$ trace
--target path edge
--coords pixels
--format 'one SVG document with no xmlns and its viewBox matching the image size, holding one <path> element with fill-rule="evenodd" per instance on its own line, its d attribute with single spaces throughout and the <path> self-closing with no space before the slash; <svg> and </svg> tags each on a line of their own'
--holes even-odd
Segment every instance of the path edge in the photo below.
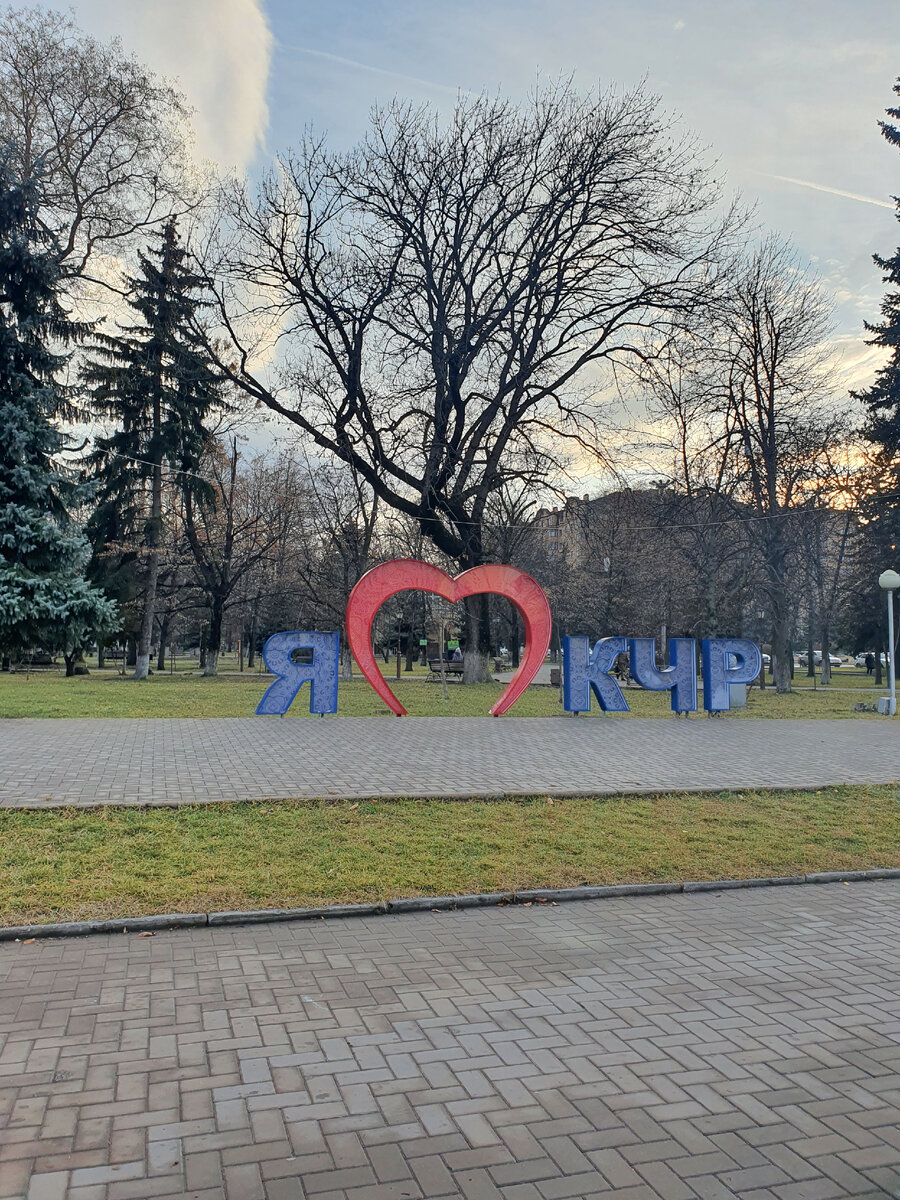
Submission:
<svg viewBox="0 0 900 1200">
<path fill-rule="evenodd" d="M 27 939 L 75 937 L 117 933 L 154 933 L 159 930 L 204 927 L 222 927 L 254 924 L 388 915 L 415 912 L 439 912 L 508 905 L 514 906 L 636 896 L 699 893 L 765 887 L 795 886 L 813 884 L 900 880 L 900 868 L 875 868 L 866 870 L 816 872 L 793 876 L 547 888 L 450 896 L 411 897 L 382 902 L 286 909 L 238 910 L 197 913 L 154 914 L 143 916 L 92 921 L 77 921 L 0 927 L 0 942 L 20 942 Z"/>
</svg>

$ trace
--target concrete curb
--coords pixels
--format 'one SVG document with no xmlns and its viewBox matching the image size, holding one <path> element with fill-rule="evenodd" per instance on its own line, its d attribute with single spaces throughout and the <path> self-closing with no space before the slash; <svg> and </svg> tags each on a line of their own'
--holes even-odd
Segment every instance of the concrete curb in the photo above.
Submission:
<svg viewBox="0 0 900 1200">
<path fill-rule="evenodd" d="M 154 932 L 161 929 L 225 926 L 349 917 L 364 917 L 416 912 L 451 911 L 490 906 L 513 905 L 683 893 L 696 893 L 753 888 L 835 883 L 900 880 L 900 869 L 877 868 L 868 870 L 822 872 L 790 877 L 782 877 L 589 886 L 450 896 L 398 898 L 392 901 L 292 909 L 242 910 L 189 914 L 157 914 L 140 917 L 0 927 L 0 943 L 42 938 L 87 936 L 97 934 Z"/>
<path fill-rule="evenodd" d="M 287 796 L 283 793 L 255 793 L 244 796 L 216 797 L 197 797 L 186 800 L 165 798 L 130 801 L 121 798 L 82 802 L 65 799 L 36 799 L 11 803 L 0 802 L 3 811 L 32 812 L 66 809 L 77 812 L 93 812 L 106 808 L 145 811 L 164 809 L 177 810 L 192 807 L 218 805 L 265 804 L 292 802 L 310 803 L 379 802 L 386 805 L 395 802 L 512 802 L 550 798 L 554 800 L 585 799 L 651 798 L 675 794 L 710 795 L 748 791 L 775 791 L 785 795 L 825 788 L 897 786 L 900 780 L 892 779 L 829 783 L 795 783 L 774 787 L 764 784 L 703 784 L 667 789 L 656 784 L 639 785 L 623 784 L 613 790 L 593 792 L 583 787 L 579 789 L 544 787 L 540 789 L 509 789 L 502 791 L 481 791 L 461 790 L 393 793 L 344 791 L 338 794 Z M 8 721 L 30 718 L 3 718 Z"/>
</svg>

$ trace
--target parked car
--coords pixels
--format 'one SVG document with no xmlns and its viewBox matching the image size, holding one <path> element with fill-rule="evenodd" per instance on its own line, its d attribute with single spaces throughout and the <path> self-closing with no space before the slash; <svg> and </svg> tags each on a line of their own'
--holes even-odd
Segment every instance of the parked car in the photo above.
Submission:
<svg viewBox="0 0 900 1200">
<path fill-rule="evenodd" d="M 843 666 L 843 660 L 838 656 L 833 654 L 829 654 L 829 661 L 832 668 Z M 821 651 L 814 651 L 813 658 L 813 664 L 816 668 L 822 665 L 822 656 Z M 801 653 L 798 657 L 798 665 L 805 668 L 808 664 L 808 653 Z"/>
</svg>

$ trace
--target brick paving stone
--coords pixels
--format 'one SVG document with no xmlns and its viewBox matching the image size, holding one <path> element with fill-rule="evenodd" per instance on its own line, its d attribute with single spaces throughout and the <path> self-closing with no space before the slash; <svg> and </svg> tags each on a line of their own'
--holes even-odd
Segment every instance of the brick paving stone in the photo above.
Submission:
<svg viewBox="0 0 900 1200">
<path fill-rule="evenodd" d="M 527 910 L 491 909 L 328 922 L 161 931 L 151 940 L 124 935 L 0 945 L 0 1197 L 4 1200 L 555 1200 L 838 1200 L 900 1197 L 900 883 L 886 881 L 808 888 L 625 898 Z"/>
<path fill-rule="evenodd" d="M 328 718 L 324 720 L 244 718 L 182 719 L 24 719 L 0 723 L 0 807 L 96 806 L 106 804 L 166 805 L 282 797 L 449 796 L 634 792 L 751 787 L 820 787 L 835 784 L 896 782 L 900 776 L 895 725 L 878 720 L 740 719 L 709 720 L 701 715 L 691 719 L 431 718 Z"/>
</svg>

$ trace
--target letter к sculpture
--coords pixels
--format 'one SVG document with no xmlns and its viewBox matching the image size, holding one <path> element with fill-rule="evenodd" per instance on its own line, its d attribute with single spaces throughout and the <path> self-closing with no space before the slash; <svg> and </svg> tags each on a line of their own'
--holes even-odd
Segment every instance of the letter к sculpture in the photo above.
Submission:
<svg viewBox="0 0 900 1200">
<path fill-rule="evenodd" d="M 627 638 L 616 636 L 599 639 L 591 650 L 587 636 L 565 636 L 563 640 L 563 659 L 564 709 L 570 712 L 590 711 L 592 690 L 603 711 L 629 712 L 629 706 L 618 683 L 611 675 L 617 656 L 627 651 Z"/>
<path fill-rule="evenodd" d="M 371 685 L 398 717 L 408 712 L 397 699 L 379 670 L 371 644 L 371 628 L 375 615 L 383 603 L 399 591 L 422 590 L 432 592 L 453 603 L 472 595 L 487 592 L 502 595 L 516 605 L 523 619 L 526 643 L 524 658 L 506 689 L 490 710 L 491 715 L 500 716 L 511 707 L 529 685 L 546 657 L 551 635 L 551 613 L 545 593 L 538 583 L 526 573 L 512 566 L 493 564 L 474 567 L 453 578 L 439 568 L 417 560 L 398 558 L 369 570 L 357 583 L 350 594 L 346 611 L 347 638 L 361 671 Z"/>
</svg>

